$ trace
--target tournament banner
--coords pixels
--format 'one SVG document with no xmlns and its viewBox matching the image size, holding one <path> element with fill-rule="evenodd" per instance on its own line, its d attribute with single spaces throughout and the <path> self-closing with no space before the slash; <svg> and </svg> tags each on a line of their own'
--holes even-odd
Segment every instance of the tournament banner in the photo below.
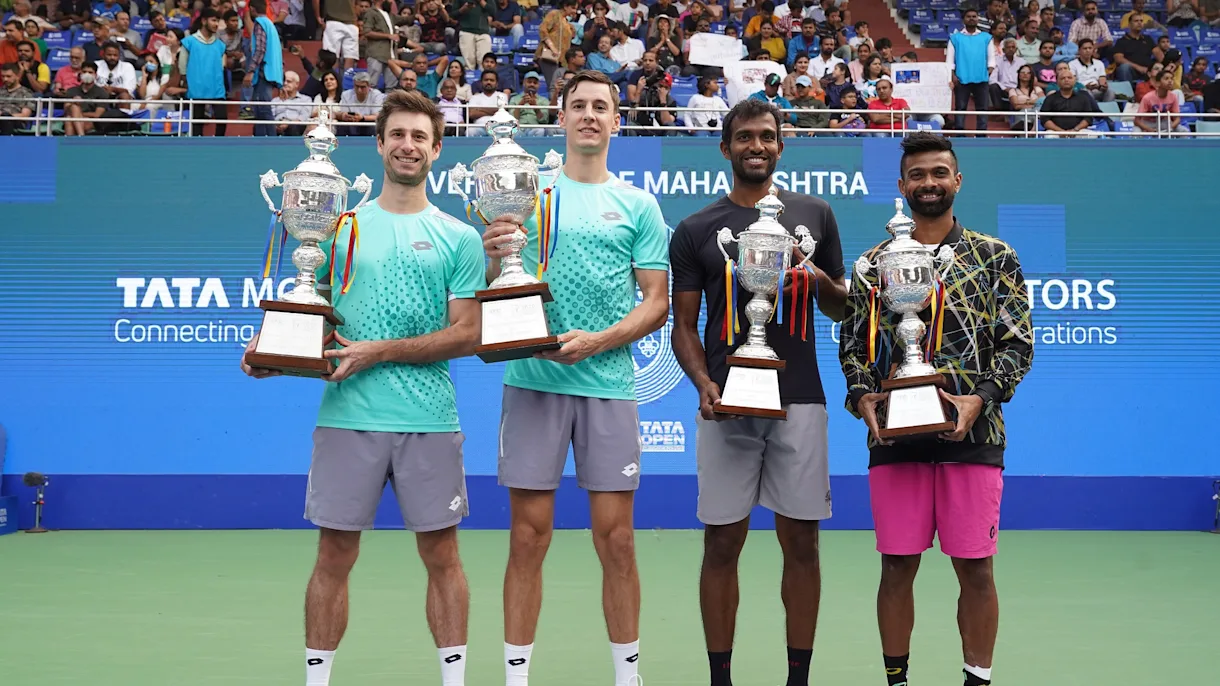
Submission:
<svg viewBox="0 0 1220 686">
<path fill-rule="evenodd" d="M 240 355 L 261 321 L 260 299 L 283 294 L 295 272 L 286 258 L 278 283 L 263 275 L 268 210 L 258 191 L 258 177 L 269 169 L 291 169 L 305 154 L 298 140 L 26 139 L 0 143 L 0 156 L 23 160 L 20 178 L 0 185 L 9 254 L 0 264 L 0 309 L 6 316 L 0 339 L 8 358 L 0 419 L 9 438 L 7 474 L 130 475 L 304 475 L 308 467 L 313 425 L 324 381 L 308 379 L 249 380 L 238 369 Z M 1207 355 L 1220 336 L 1220 318 L 1209 315 L 1198 294 L 1220 267 L 1220 238 L 1207 228 L 1220 178 L 1220 144 L 1208 141 L 969 141 L 955 142 L 964 179 L 954 212 L 964 225 L 1012 243 L 1024 267 L 1036 338 L 1033 370 L 1005 410 L 1010 444 L 1006 456 L 1008 476 L 1202 477 L 1219 471 L 1212 453 L 1197 446 L 1210 404 L 1184 395 L 1214 386 L 1220 369 Z M 782 189 L 824 197 L 836 212 L 847 270 L 862 252 L 888 237 L 883 228 L 893 213 L 900 152 L 895 139 L 788 139 L 774 179 Z M 673 356 L 672 316 L 663 328 L 633 344 L 645 482 L 653 475 L 694 479 L 697 395 Z M 608 166 L 616 175 L 657 197 L 669 227 L 731 190 L 732 172 L 716 145 L 693 139 L 614 138 Z M 495 479 L 502 366 L 471 358 L 452 362 L 463 432 L 467 475 Z M 843 409 L 845 386 L 837 358 L 838 326 L 820 313 L 816 318 L 817 353 L 830 414 L 830 468 L 835 476 L 867 473 L 864 426 Z M 447 171 L 482 154 L 487 140 L 447 140 L 427 183 L 434 204 L 454 216 L 466 216 Z M 1102 183 L 1080 170 L 1127 169 L 1135 158 L 1142 167 L 1190 169 L 1177 180 L 1178 213 L 1167 216 L 1138 175 L 1115 175 Z M 344 139 L 332 157 L 347 179 L 368 173 L 381 188 L 381 163 L 372 140 Z M 564 151 L 561 137 L 520 140 L 540 160 L 550 147 Z M 123 182 L 98 179 L 103 168 L 150 170 Z"/>
</svg>

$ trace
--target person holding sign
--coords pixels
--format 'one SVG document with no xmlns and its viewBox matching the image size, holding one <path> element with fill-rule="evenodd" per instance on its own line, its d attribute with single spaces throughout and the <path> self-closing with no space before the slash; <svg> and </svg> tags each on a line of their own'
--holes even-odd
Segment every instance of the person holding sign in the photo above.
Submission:
<svg viewBox="0 0 1220 686">
<path fill-rule="evenodd" d="M 910 237 L 939 253 L 947 245 L 952 260 L 937 281 L 930 308 L 924 310 L 927 330 L 922 347 L 925 361 L 945 376 L 945 387 L 937 391 L 945 404 L 957 413 L 952 429 L 940 435 L 892 443 L 878 439 L 887 394 L 875 392 L 894 364 L 905 360 L 897 325 L 902 316 L 886 310 L 877 295 L 886 284 L 858 275 L 853 277 L 840 336 L 840 360 L 848 385 L 847 409 L 868 425 L 870 497 L 882 567 L 877 606 L 886 677 L 891 686 L 905 685 L 914 619 L 913 585 L 922 554 L 938 535 L 942 552 L 950 556 L 961 588 L 958 606 L 966 686 L 989 685 L 999 614 L 991 560 L 996 553 L 1006 439 L 1001 404 L 1009 400 L 1032 365 L 1033 347 L 1030 306 L 1016 251 L 1000 240 L 961 227 L 951 209 L 963 179 L 950 141 L 942 135 L 918 131 L 903 139 L 898 187 L 909 205 L 915 227 Z M 873 260 L 891 241 L 885 241 L 864 254 L 862 259 Z"/>
<path fill-rule="evenodd" d="M 730 312 L 725 260 L 717 245 L 717 233 L 726 226 L 737 236 L 761 216 L 755 205 L 771 191 L 774 173 L 783 150 L 779 109 L 763 100 L 749 98 L 734 106 L 724 118 L 720 147 L 733 172 L 732 192 L 679 223 L 670 242 L 670 260 L 673 271 L 673 348 L 679 362 L 699 392 L 700 402 L 697 437 L 698 517 L 706 526 L 700 593 L 712 686 L 728 686 L 738 593 L 737 563 L 748 532 L 750 510 L 759 503 L 775 512 L 776 531 L 784 553 L 782 593 L 787 616 L 788 686 L 806 686 L 811 659 L 820 593 L 818 522 L 831 516 L 825 397 L 818 371 L 814 332 L 814 305 L 834 321 L 842 318 L 846 290 L 838 225 L 829 204 L 819 198 L 783 191 L 777 194 L 785 209 L 778 220 L 792 235 L 802 223 L 816 242 L 812 267 L 788 273 L 779 311 L 767 327 L 767 339 L 786 366 L 779 373 L 779 394 L 788 420 L 725 416 L 714 411 L 729 374 L 726 358 L 734 344 L 734 318 L 744 322 L 747 298 L 741 298 L 736 311 Z M 706 297 L 708 321 L 701 341 L 698 329 L 701 303 Z M 806 257 L 794 249 L 794 264 Z"/>
</svg>

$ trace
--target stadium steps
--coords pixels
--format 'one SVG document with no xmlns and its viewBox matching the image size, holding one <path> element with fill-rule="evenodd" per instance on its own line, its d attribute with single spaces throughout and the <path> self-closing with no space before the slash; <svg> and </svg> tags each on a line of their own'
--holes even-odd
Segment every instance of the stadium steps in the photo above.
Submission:
<svg viewBox="0 0 1220 686">
<path fill-rule="evenodd" d="M 894 58 L 913 50 L 920 56 L 921 61 L 938 61 L 944 59 L 944 51 L 939 49 L 918 48 L 897 21 L 889 3 L 884 0 L 856 0 L 850 4 L 852 22 L 865 21 L 869 24 L 870 34 L 875 41 L 881 37 L 887 37 L 894 43 Z"/>
</svg>

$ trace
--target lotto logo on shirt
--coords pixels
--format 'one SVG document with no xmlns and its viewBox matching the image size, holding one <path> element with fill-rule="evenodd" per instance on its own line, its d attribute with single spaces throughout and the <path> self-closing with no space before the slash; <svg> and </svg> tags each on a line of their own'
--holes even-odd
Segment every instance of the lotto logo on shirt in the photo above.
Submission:
<svg viewBox="0 0 1220 686">
<path fill-rule="evenodd" d="M 685 452 L 685 442 L 686 436 L 683 424 L 679 421 L 640 421 L 640 436 L 641 448 L 643 452 Z"/>
</svg>

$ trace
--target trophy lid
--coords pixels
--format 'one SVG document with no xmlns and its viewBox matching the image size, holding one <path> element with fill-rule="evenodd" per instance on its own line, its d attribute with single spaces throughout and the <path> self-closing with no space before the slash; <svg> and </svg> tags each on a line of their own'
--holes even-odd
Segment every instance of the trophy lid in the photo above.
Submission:
<svg viewBox="0 0 1220 686">
<path fill-rule="evenodd" d="M 493 139 L 493 143 L 484 153 L 483 158 L 506 156 L 522 156 L 537 160 L 515 142 L 514 138 L 519 128 L 517 120 L 503 108 L 501 108 L 485 122 L 484 128 Z"/>
<path fill-rule="evenodd" d="M 305 135 L 303 140 L 310 153 L 309 157 L 298 165 L 292 172 L 307 172 L 333 176 L 341 176 L 339 170 L 328 157 L 338 147 L 338 141 L 331 127 L 330 111 L 328 107 L 321 107 L 316 118 L 317 125 Z"/>
<path fill-rule="evenodd" d="M 889 221 L 886 226 L 886 230 L 896 239 L 909 239 L 915 228 L 914 221 L 903 212 L 903 198 L 895 198 L 895 214 Z"/>
<path fill-rule="evenodd" d="M 758 220 L 746 228 L 747 232 L 759 234 L 772 234 L 790 236 L 789 232 L 780 223 L 778 219 L 785 209 L 783 202 L 778 199 L 778 189 L 772 186 L 768 194 L 761 199 L 755 204 L 755 208 L 759 210 L 760 215 Z"/>
</svg>

